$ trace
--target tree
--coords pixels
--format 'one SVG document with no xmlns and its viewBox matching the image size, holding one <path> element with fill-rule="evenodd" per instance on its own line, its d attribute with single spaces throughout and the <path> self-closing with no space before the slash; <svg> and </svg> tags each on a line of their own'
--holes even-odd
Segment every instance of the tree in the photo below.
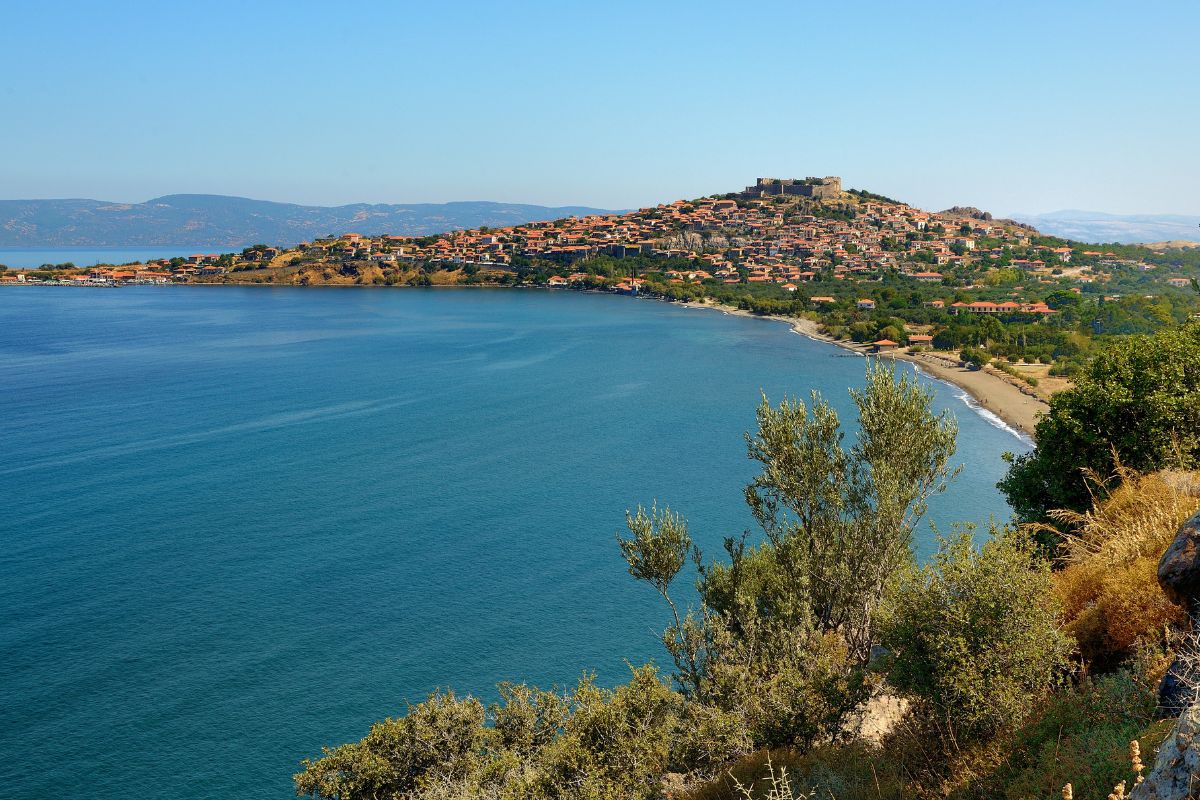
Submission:
<svg viewBox="0 0 1200 800">
<path fill-rule="evenodd" d="M 683 619 L 668 590 L 691 554 L 699 568 L 702 556 L 688 534 L 686 520 L 666 509 L 660 513 L 654 505 L 649 514 L 639 505 L 635 514 L 626 513 L 626 524 L 633 537 L 625 540 L 618 535 L 618 543 L 631 575 L 636 579 L 648 582 L 658 591 L 670 608 L 674 621 L 664 633 L 664 643 L 685 678 L 681 682 L 686 689 L 699 687 L 702 681 L 700 664 L 703 632 L 692 614 Z"/>
<path fill-rule="evenodd" d="M 976 348 L 963 348 L 960 352 L 960 359 L 975 369 L 980 369 L 990 362 L 991 358 L 988 354 Z"/>
<path fill-rule="evenodd" d="M 687 524 L 671 513 L 639 510 L 626 518 L 632 537 L 620 542 L 632 575 L 652 584 L 669 603 L 674 617 L 663 638 L 679 670 L 675 676 L 686 698 L 724 719 L 739 720 L 754 746 L 807 745 L 836 733 L 850 710 L 865 696 L 864 669 L 875 637 L 875 617 L 887 583 L 911 559 L 910 534 L 924 512 L 926 498 L 944 488 L 954 471 L 948 468 L 957 430 L 952 417 L 931 413 L 931 393 L 877 362 L 868 367 L 866 388 L 851 392 L 861 420 L 858 442 L 849 450 L 842 448 L 843 433 L 837 413 L 815 393 L 810 406 L 787 398 L 776 408 L 764 397 L 758 411 L 758 433 L 747 436 L 748 454 L 763 470 L 746 489 L 746 500 L 767 537 L 758 547 L 747 547 L 745 537 L 725 540 L 728 561 L 705 564 L 685 533 Z M 682 569 L 690 550 L 700 573 L 701 608 L 681 616 L 668 587 Z"/>
<path fill-rule="evenodd" d="M 868 367 L 866 388 L 850 391 L 859 412 L 860 431 L 857 443 L 848 452 L 841 447 L 843 435 L 837 413 L 814 392 L 812 416 L 802 402 L 786 400 L 775 410 L 764 397 L 758 412 L 759 434 L 747 437 L 750 457 L 763 465 L 763 471 L 746 489 L 746 499 L 789 579 L 804 592 L 807 607 L 820 631 L 840 631 L 854 657 L 865 664 L 873 641 L 874 616 L 888 580 L 911 558 L 911 534 L 925 512 L 928 497 L 944 490 L 957 471 L 949 467 L 957 432 L 957 422 L 946 412 L 935 416 L 931 410 L 932 392 L 876 361 Z"/>
<path fill-rule="evenodd" d="M 1052 602 L 1050 563 L 1037 555 L 1036 547 L 1025 533 L 993 529 L 989 538 L 977 551 L 968 530 L 951 539 L 942 539 L 933 563 L 906 573 L 890 603 L 882 640 L 891 652 L 887 672 L 890 683 L 917 702 L 919 712 L 942 733 L 942 742 L 961 743 L 985 738 L 1020 723 L 1049 691 L 1056 673 L 1065 666 L 1071 647 L 1058 628 L 1058 614 Z"/>
<path fill-rule="evenodd" d="M 1114 461 L 1142 473 L 1169 466 L 1192 467 L 1200 456 L 1200 322 L 1183 327 L 1166 330 L 1153 335 L 1129 336 L 1106 346 L 1079 374 L 1072 388 L 1053 395 L 1049 411 L 1036 426 L 1036 449 L 1026 454 L 1006 457 L 1011 466 L 999 486 L 1021 519 L 1045 521 L 1050 510 L 1058 509 L 1085 510 L 1092 500 L 1085 478 L 1086 470 L 1102 476 L 1114 473 Z"/>
</svg>

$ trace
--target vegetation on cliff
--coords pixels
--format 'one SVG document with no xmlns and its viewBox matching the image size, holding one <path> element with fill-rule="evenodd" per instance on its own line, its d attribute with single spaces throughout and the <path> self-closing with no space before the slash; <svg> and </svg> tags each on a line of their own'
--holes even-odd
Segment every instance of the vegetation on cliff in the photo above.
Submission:
<svg viewBox="0 0 1200 800">
<path fill-rule="evenodd" d="M 686 798 L 789 797 L 811 790 L 846 800 L 912 797 L 1025 798 L 1056 796 L 1069 781 L 1079 797 L 1101 797 L 1120 781 L 1135 783 L 1143 772 L 1140 753 L 1152 754 L 1172 725 L 1156 719 L 1155 687 L 1167 668 L 1171 650 L 1186 646 L 1189 618 L 1159 588 L 1154 569 L 1181 522 L 1200 507 L 1200 484 L 1192 473 L 1153 471 L 1174 463 L 1197 428 L 1186 403 L 1199 333 L 1189 326 L 1108 349 L 1039 435 L 1035 454 L 1077 474 L 1086 500 L 1046 515 L 1049 523 L 993 530 L 980 542 L 964 529 L 946 537 L 930 564 L 915 565 L 909 543 L 928 498 L 952 481 L 955 424 L 931 413 L 928 393 L 878 364 L 869 366 L 866 389 L 854 394 L 860 428 L 848 447 L 838 415 L 819 397 L 760 404 L 757 431 L 747 435 L 748 454 L 762 469 L 746 489 L 746 500 L 761 529 L 761 540 L 727 539 L 721 559 L 707 559 L 692 543 L 686 518 L 668 509 L 638 507 L 627 515 L 628 534 L 618 540 L 631 574 L 662 595 L 668 614 L 663 640 L 675 666 L 668 676 L 649 665 L 632 669 L 629 683 L 608 690 L 586 676 L 570 691 L 503 685 L 493 706 L 442 692 L 375 726 L 362 741 L 327 750 L 296 776 L 297 793 L 324 798 Z M 890 694 L 901 711 L 873 739 L 858 737 L 862 718 Z M 1058 445 L 1060 430 L 1087 430 L 1106 430 L 1082 449 Z M 690 561 L 696 572 L 697 603 L 686 603 L 678 585 Z M 1017 486 L 1025 466 L 1018 460 L 1008 482 Z M 1099 467 L 1081 463 L 1093 451 Z"/>
<path fill-rule="evenodd" d="M 1045 566 L 1018 534 L 1003 532 L 977 556 L 964 539 L 946 546 L 936 566 L 916 572 L 909 542 L 929 497 L 952 480 L 955 423 L 930 411 L 931 394 L 916 383 L 876 364 L 869 367 L 867 387 L 854 395 L 861 425 L 853 446 L 843 447 L 844 433 L 836 412 L 821 398 L 759 405 L 757 433 L 747 436 L 748 454 L 763 468 L 746 490 L 747 503 L 764 531 L 760 544 L 728 539 L 723 560 L 706 561 L 692 544 L 685 519 L 669 510 L 639 508 L 627 517 L 628 536 L 619 541 L 633 577 L 647 582 L 664 597 L 672 614 L 663 639 L 676 665 L 669 684 L 650 666 L 634 669 L 630 683 L 610 691 L 585 679 L 570 693 L 502 686 L 501 702 L 486 710 L 478 701 L 439 693 L 398 719 L 379 723 L 363 741 L 327 751 L 296 776 L 299 793 L 331 798 L 537 797 L 650 798 L 662 796 L 664 775 L 692 784 L 718 778 L 732 761 L 763 748 L 809 749 L 845 738 L 847 720 L 892 669 L 931 720 L 967 737 L 1020 722 L 1062 666 L 1065 648 L 1054 626 Z M 682 611 L 671 590 L 689 557 L 698 567 L 699 608 Z M 986 672 L 989 690 L 1003 693 L 1010 703 L 985 710 L 975 681 Z M 872 647 L 885 639 L 893 648 L 888 667 L 872 661 Z M 935 649 L 957 636 L 953 667 Z M 977 614 L 970 636 L 963 638 L 962 614 Z M 1009 660 L 1004 674 L 996 674 L 998 652 Z"/>
<path fill-rule="evenodd" d="M 1200 322 L 1164 329 L 1152 335 L 1139 335 L 1117 340 L 1104 349 L 1074 378 L 1075 386 L 1052 397 L 1049 412 L 1037 425 L 1037 447 L 1030 453 L 1015 457 L 1001 486 L 1014 510 L 1026 521 L 1048 521 L 1053 509 L 1085 510 L 1093 499 L 1087 476 L 1109 476 L 1118 464 L 1142 472 L 1168 468 L 1194 468 L 1200 455 Z"/>
</svg>

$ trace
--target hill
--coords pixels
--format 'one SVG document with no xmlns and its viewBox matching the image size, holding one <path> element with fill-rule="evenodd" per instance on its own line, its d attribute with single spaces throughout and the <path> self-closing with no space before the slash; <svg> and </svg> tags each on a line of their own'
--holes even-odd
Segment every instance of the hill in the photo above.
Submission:
<svg viewBox="0 0 1200 800">
<path fill-rule="evenodd" d="M 387 233 L 418 236 L 458 229 L 501 226 L 606 212 L 588 207 L 558 207 L 478 201 L 431 204 L 356 204 L 332 207 L 309 206 L 218 195 L 183 194 L 163 196 L 136 205 L 84 199 L 0 200 L 0 247 L 152 246 L 194 246 L 208 248 L 239 248 L 262 242 L 289 246 L 316 237 L 352 231 L 368 235 Z"/>
<path fill-rule="evenodd" d="M 1043 233 L 1083 242 L 1100 243 L 1116 242 L 1125 244 L 1173 240 L 1200 242 L 1200 216 L 1170 215 L 1118 215 L 1091 211 L 1063 210 L 1044 214 L 1012 214 L 1013 219 L 1033 226 Z"/>
</svg>

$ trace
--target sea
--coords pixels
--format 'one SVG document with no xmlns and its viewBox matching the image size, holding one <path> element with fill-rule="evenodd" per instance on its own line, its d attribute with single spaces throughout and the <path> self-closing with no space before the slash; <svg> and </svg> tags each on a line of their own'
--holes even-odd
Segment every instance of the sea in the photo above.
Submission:
<svg viewBox="0 0 1200 800">
<path fill-rule="evenodd" d="M 16 288 L 0 289 L 0 783 L 8 798 L 288 798 L 301 759 L 365 735 L 371 724 L 442 688 L 491 700 L 499 680 L 568 686 L 590 672 L 605 686 L 621 683 L 634 663 L 668 664 L 658 636 L 668 620 L 660 597 L 628 575 L 615 541 L 628 508 L 656 503 L 682 513 L 708 558 L 720 557 L 722 538 L 755 531 L 742 489 L 755 472 L 744 441 L 763 393 L 773 401 L 819 391 L 854 425 L 848 388 L 864 385 L 865 358 L 794 333 L 786 324 L 616 295 L 544 290 L 230 287 Z M 959 479 L 931 503 L 929 518 L 946 534 L 955 522 L 1004 522 L 1011 515 L 995 485 L 1005 470 L 1002 453 L 1027 450 L 1027 442 L 949 385 L 921 378 L 959 422 Z M 915 543 L 921 559 L 935 548 L 935 533 L 923 525 Z M 696 599 L 689 579 L 675 588 L 684 603 Z"/>
</svg>

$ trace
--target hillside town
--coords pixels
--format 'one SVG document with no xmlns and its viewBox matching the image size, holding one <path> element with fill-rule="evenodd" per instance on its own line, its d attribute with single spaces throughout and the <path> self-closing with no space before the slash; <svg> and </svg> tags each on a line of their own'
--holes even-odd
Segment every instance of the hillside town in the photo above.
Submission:
<svg viewBox="0 0 1200 800">
<path fill-rule="evenodd" d="M 284 247 L 258 244 L 236 253 L 200 253 L 148 263 L 84 268 L 65 263 L 28 271 L 0 270 L 0 284 L 105 287 L 166 284 L 372 285 L 377 286 L 485 285 L 571 288 L 720 304 L 750 312 L 814 320 L 828 338 L 889 351 L 899 348 L 953 351 L 1043 364 L 1067 374 L 1086 356 L 1091 338 L 1147 331 L 1171 319 L 1183 320 L 1195 313 L 1194 265 L 1183 256 L 1123 245 L 1094 246 L 1042 236 L 1033 228 L 966 207 L 933 213 L 869 192 L 843 188 L 839 177 L 795 179 L 760 178 L 741 191 L 667 203 L 622 214 L 575 217 L 503 227 L 453 231 L 426 237 L 348 232 Z"/>
<path fill-rule="evenodd" d="M 692 267 L 665 272 L 671 283 L 776 284 L 785 292 L 804 296 L 800 285 L 828 280 L 867 284 L 894 274 L 914 283 L 972 288 L 963 278 L 973 265 L 1002 266 L 1019 270 L 1028 282 L 1057 281 L 1064 275 L 1081 285 L 1106 282 L 1105 267 L 1134 266 L 1145 271 L 1155 267 L 1100 250 L 1083 250 L 1068 245 L 1040 246 L 1038 232 L 1015 223 L 992 220 L 982 213 L 971 216 L 933 213 L 865 193 L 841 191 L 839 177 L 787 180 L 764 178 L 740 193 L 665 204 L 620 215 L 578 217 L 492 229 L 461 230 L 424 238 L 389 235 L 368 236 L 350 232 L 285 248 L 261 245 L 233 254 L 204 253 L 146 264 L 60 271 L 54 282 L 93 285 L 236 281 L 258 278 L 265 269 L 304 274 L 313 265 L 333 266 L 343 275 L 382 277 L 418 266 L 435 271 L 510 272 L 534 260 L 557 267 L 543 279 L 548 286 L 579 283 L 588 275 L 587 262 L 601 255 L 621 260 L 633 256 L 690 261 Z M 948 303 L 974 313 L 1005 313 L 1011 310 L 1048 311 L 1031 298 L 1016 296 L 1009 303 Z M 47 277 L 9 272 L 2 277 L 5 283 L 43 282 Z M 1187 277 L 1167 277 L 1169 285 L 1187 287 Z M 823 302 L 823 293 L 807 293 L 816 306 Z"/>
</svg>

